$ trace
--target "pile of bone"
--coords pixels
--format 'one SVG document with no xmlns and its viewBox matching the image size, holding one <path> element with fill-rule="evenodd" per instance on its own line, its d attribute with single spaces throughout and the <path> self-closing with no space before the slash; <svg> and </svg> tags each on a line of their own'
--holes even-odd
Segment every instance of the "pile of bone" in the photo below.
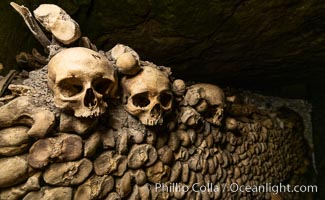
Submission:
<svg viewBox="0 0 325 200">
<path fill-rule="evenodd" d="M 0 132 L 1 144 L 0 175 L 1 199 L 118 199 L 122 198 L 133 199 L 250 199 L 271 199 L 272 193 L 246 193 L 217 190 L 208 192 L 183 191 L 173 188 L 172 182 L 181 188 L 187 186 L 191 188 L 194 184 L 197 191 L 202 186 L 212 185 L 221 188 L 232 184 L 257 186 L 267 183 L 276 184 L 286 180 L 303 165 L 305 155 L 302 137 L 295 132 L 297 124 L 289 118 L 281 119 L 274 113 L 264 113 L 249 105 L 230 103 L 224 112 L 217 111 L 224 108 L 224 100 L 215 105 L 210 100 L 219 100 L 221 90 L 214 85 L 199 84 L 184 88 L 183 92 L 173 90 L 175 98 L 174 109 L 163 118 L 165 122 L 158 126 L 146 127 L 137 119 L 126 112 L 128 103 L 123 105 L 118 101 L 111 101 L 107 112 L 99 118 L 80 118 L 62 113 L 56 124 L 53 115 L 44 108 L 33 108 L 26 97 L 19 97 L 0 108 L 2 128 Z M 142 92 L 157 93 L 153 89 L 144 90 L 146 78 L 139 76 L 143 83 L 137 85 L 141 92 L 134 91 L 129 102 L 136 103 L 139 95 L 150 103 L 136 112 L 141 115 L 144 122 L 147 114 L 154 113 L 154 107 L 161 104 L 160 100 L 156 101 L 143 96 Z M 156 189 L 156 183 L 164 183 L 170 189 Z M 208 122 L 210 114 L 206 112 L 214 110 L 214 123 Z M 217 89 L 217 95 L 210 99 L 208 92 Z M 175 80 L 174 85 L 181 82 L 181 80 Z M 158 84 L 155 88 L 159 90 L 162 86 Z M 202 95 L 195 94 L 198 90 Z"/>
<path fill-rule="evenodd" d="M 252 105 L 240 103 L 240 99 L 224 94 L 223 90 L 213 84 L 202 84 L 186 85 L 184 81 L 171 77 L 170 68 L 156 66 L 152 63 L 141 61 L 137 53 L 127 46 L 118 45 L 107 52 L 100 52 L 82 47 L 65 48 L 50 56 L 47 76 L 49 89 L 53 94 L 53 102 L 60 111 L 58 115 L 49 110 L 47 102 L 35 104 L 35 95 L 18 96 L 0 107 L 0 199 L 12 200 L 19 199 L 29 200 L 40 199 L 52 200 L 133 199 L 281 199 L 281 195 L 268 192 L 234 192 L 229 190 L 231 185 L 259 186 L 267 184 L 294 183 L 298 181 L 295 175 L 304 173 L 306 158 L 306 148 L 304 144 L 300 122 L 295 114 L 287 115 L 279 111 L 272 112 L 258 109 Z M 45 24 L 55 37 L 62 38 L 61 30 L 50 24 Z M 59 21 L 61 26 L 65 26 L 64 20 L 72 20 L 66 17 L 52 23 Z M 59 40 L 64 44 L 71 39 Z M 35 13 L 41 16 L 48 16 L 41 12 Z M 76 23 L 69 24 L 75 29 Z M 44 23 L 49 20 L 40 21 Z"/>
</svg>

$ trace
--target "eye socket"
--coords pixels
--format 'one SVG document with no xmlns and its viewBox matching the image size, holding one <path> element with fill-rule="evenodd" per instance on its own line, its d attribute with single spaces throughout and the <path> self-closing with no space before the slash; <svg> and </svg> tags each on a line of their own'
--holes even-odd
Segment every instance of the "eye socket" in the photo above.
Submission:
<svg viewBox="0 0 325 200">
<path fill-rule="evenodd" d="M 219 106 L 215 105 L 211 106 L 209 106 L 205 114 L 204 114 L 206 118 L 212 118 L 215 114 Z"/>
<path fill-rule="evenodd" d="M 173 98 L 172 94 L 166 92 L 162 92 L 159 97 L 159 100 L 162 106 L 165 107 L 169 107 L 172 101 L 172 96 Z"/>
<path fill-rule="evenodd" d="M 148 92 L 145 92 L 137 94 L 132 97 L 132 101 L 133 105 L 135 105 L 137 107 L 145 107 L 149 105 L 150 103 L 150 101 L 148 97 Z"/>
<path fill-rule="evenodd" d="M 68 78 L 59 82 L 58 85 L 60 92 L 64 97 L 71 97 L 76 95 L 80 93 L 83 89 L 82 81 L 76 78 Z"/>
<path fill-rule="evenodd" d="M 108 79 L 104 78 L 98 78 L 94 80 L 92 84 L 95 91 L 101 94 L 105 94 L 109 89 L 111 87 L 112 81 Z"/>
</svg>

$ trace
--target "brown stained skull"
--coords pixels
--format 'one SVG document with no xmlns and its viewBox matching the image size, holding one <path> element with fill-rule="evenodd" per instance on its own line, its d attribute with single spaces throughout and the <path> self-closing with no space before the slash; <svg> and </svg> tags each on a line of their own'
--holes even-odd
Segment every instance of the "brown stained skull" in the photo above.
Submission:
<svg viewBox="0 0 325 200">
<path fill-rule="evenodd" d="M 196 109 L 202 115 L 205 120 L 214 125 L 220 126 L 223 118 L 223 114 L 225 103 L 225 97 L 222 89 L 212 84 L 200 83 L 201 84 L 196 84 L 189 87 L 184 98 L 185 104 L 190 106 Z"/>
<path fill-rule="evenodd" d="M 122 85 L 126 102 L 125 108 L 131 115 L 135 116 L 140 120 L 142 124 L 152 126 L 163 123 L 163 115 L 172 109 L 172 104 L 173 96 L 171 90 L 170 83 L 168 78 L 163 72 L 156 68 L 151 66 L 144 66 L 140 72 L 136 76 L 130 77 L 124 77 L 122 80 Z"/>
<path fill-rule="evenodd" d="M 114 70 L 106 58 L 97 52 L 83 47 L 74 47 L 62 51 L 55 55 L 50 61 L 48 65 L 49 88 L 53 91 L 54 97 L 55 105 L 60 108 L 67 111 L 72 111 L 76 117 L 86 117 L 90 118 L 98 116 L 102 114 L 106 111 L 107 104 L 104 100 L 105 97 L 114 96 L 117 86 L 117 78 Z"/>
</svg>

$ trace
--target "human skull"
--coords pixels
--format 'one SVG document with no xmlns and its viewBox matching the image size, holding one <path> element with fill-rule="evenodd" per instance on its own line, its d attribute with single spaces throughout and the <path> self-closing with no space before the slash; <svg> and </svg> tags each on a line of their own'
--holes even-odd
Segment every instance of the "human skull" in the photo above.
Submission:
<svg viewBox="0 0 325 200">
<path fill-rule="evenodd" d="M 142 124 L 151 126 L 163 123 L 163 115 L 167 112 L 172 109 L 172 102 L 173 98 L 171 90 L 170 83 L 168 78 L 163 72 L 156 68 L 152 66 L 144 66 L 140 72 L 135 76 L 131 77 L 125 76 L 122 80 L 122 84 L 124 95 L 126 102 L 125 108 L 131 115 L 135 116 L 139 119 Z"/>
<path fill-rule="evenodd" d="M 117 88 L 117 81 L 116 74 L 113 68 L 106 58 L 97 52 L 83 47 L 74 47 L 62 51 L 55 55 L 50 61 L 48 65 L 48 84 L 54 95 L 54 101 L 56 106 L 64 110 L 73 112 L 75 117 L 85 117 L 90 118 L 98 116 L 106 112 L 107 104 L 104 100 L 105 97 L 113 97 Z"/>
<path fill-rule="evenodd" d="M 207 121 L 211 123 L 212 124 L 220 126 L 222 121 L 224 108 L 225 104 L 225 97 L 222 89 L 217 86 L 211 84 L 199 83 L 201 84 L 196 84 L 189 87 L 186 94 L 184 98 L 185 104 L 185 105 L 189 105 L 193 107 L 199 112 L 200 112 L 203 117 Z"/>
</svg>

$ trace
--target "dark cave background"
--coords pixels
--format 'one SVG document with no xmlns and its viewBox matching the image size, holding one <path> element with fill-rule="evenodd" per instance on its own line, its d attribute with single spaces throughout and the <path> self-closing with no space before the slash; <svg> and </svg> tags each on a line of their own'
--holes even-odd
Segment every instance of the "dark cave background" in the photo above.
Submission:
<svg viewBox="0 0 325 200">
<path fill-rule="evenodd" d="M 187 80 L 212 83 L 222 86 L 228 86 L 252 90 L 262 94 L 290 98 L 300 98 L 309 101 L 313 107 L 312 117 L 317 169 L 318 169 L 317 183 L 318 187 L 317 199 L 325 199 L 325 161 L 322 157 L 325 150 L 325 119 L 325 2 L 317 0 L 272 0 L 268 1 L 258 0 L 231 0 L 227 1 L 217 0 L 208 1 L 198 0 L 189 1 L 183 0 L 170 0 L 166 1 L 152 0 L 51 0 L 47 1 L 39 0 L 17 0 L 16 3 L 25 5 L 31 10 L 36 9 L 41 3 L 55 3 L 68 12 L 80 25 L 84 36 L 88 36 L 100 49 L 106 51 L 112 48 L 115 44 L 120 43 L 130 46 L 138 52 L 142 60 L 148 60 L 160 65 L 172 67 L 174 76 Z M 3 75 L 11 69 L 18 69 L 15 56 L 22 51 L 30 52 L 35 47 L 42 52 L 42 48 L 27 28 L 22 18 L 10 6 L 8 0 L 1 0 L 0 7 L 0 61 L 4 66 Z"/>
</svg>

